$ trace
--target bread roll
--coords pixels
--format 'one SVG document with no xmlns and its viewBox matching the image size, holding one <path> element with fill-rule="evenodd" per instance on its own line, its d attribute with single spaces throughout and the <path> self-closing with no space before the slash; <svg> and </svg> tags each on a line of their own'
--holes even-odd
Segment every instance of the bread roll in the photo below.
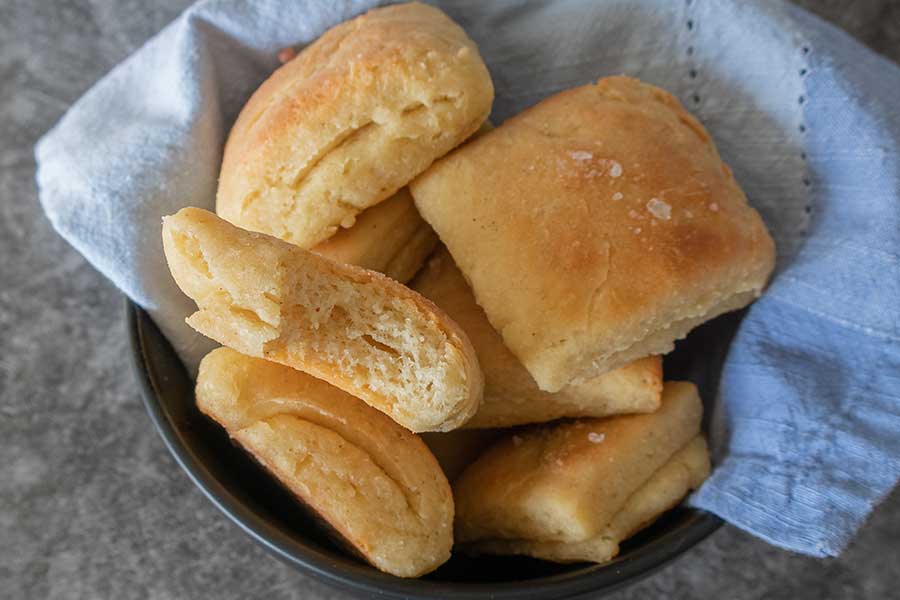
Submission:
<svg viewBox="0 0 900 600">
<path fill-rule="evenodd" d="M 503 427 L 548 421 L 564 417 L 598 417 L 625 413 L 652 412 L 659 407 L 662 384 L 662 367 L 660 357 L 646 357 L 581 384 L 566 386 L 556 393 L 548 393 L 540 390 L 529 373 L 506 347 L 501 336 L 493 328 L 476 302 L 471 290 L 446 249 L 442 247 L 412 282 L 411 287 L 443 309 L 464 330 L 474 346 L 485 380 L 483 399 L 475 416 L 463 426 L 470 428 Z"/>
<path fill-rule="evenodd" d="M 390 198 L 363 211 L 349 229 L 339 229 L 336 234 L 312 248 L 313 252 L 337 261 L 380 272 L 402 283 L 409 281 L 419 270 L 436 245 L 437 237 L 433 230 L 422 218 L 415 207 L 409 189 L 404 187 Z M 475 139 L 494 127 L 486 120 L 469 140 Z"/>
<path fill-rule="evenodd" d="M 490 113 L 494 88 L 474 42 L 440 10 L 423 4 L 413 3 L 380 8 L 333 28 L 276 71 L 250 98 L 229 134 L 220 175 L 216 210 L 222 217 L 241 227 L 273 235 L 308 249 L 331 236 L 341 227 L 351 227 L 357 214 L 391 196 L 432 163 L 474 133 Z"/>
<path fill-rule="evenodd" d="M 685 382 L 669 382 L 664 386 L 662 405 L 656 413 L 595 419 L 580 419 L 523 431 L 498 442 L 468 467 L 453 485 L 456 504 L 456 537 L 459 543 L 498 539 L 521 539 L 539 541 L 579 542 L 597 535 L 625 505 L 627 499 L 680 449 L 699 433 L 702 409 L 695 385 Z"/>
<path fill-rule="evenodd" d="M 449 432 L 425 432 L 420 435 L 421 439 L 429 448 L 440 465 L 447 478 L 451 482 L 486 449 L 495 441 L 504 435 L 505 431 L 497 429 L 457 429 Z"/>
<path fill-rule="evenodd" d="M 703 126 L 667 92 L 626 77 L 610 77 L 548 98 L 439 161 L 410 185 L 417 207 L 439 236 L 472 286 L 478 302 L 511 351 L 520 359 L 543 391 L 556 392 L 568 384 L 594 377 L 642 356 L 665 353 L 693 327 L 724 312 L 742 307 L 760 294 L 773 267 L 774 244 L 758 214 L 750 206 Z"/>
<path fill-rule="evenodd" d="M 483 380 L 472 345 L 457 325 L 427 299 L 379 273 L 331 261 L 272 237 L 240 229 L 202 209 L 186 208 L 163 220 L 163 242 L 169 266 L 177 285 L 198 304 L 199 310 L 187 319 L 188 324 L 201 333 L 244 354 L 267 359 L 310 373 L 364 400 L 412 431 L 456 429 L 476 412 L 482 393 Z"/>
<path fill-rule="evenodd" d="M 437 236 L 428 224 L 422 219 L 414 205 L 407 188 L 403 188 L 390 198 L 362 212 L 352 228 L 339 230 L 335 235 L 313 247 L 312 252 L 339 262 L 355 265 L 382 273 L 404 284 L 413 277 L 433 250 L 437 241 Z"/>
<path fill-rule="evenodd" d="M 581 542 L 565 542 L 522 540 L 486 540 L 463 547 L 466 552 L 490 554 L 521 554 L 552 561 L 565 563 L 588 561 L 601 563 L 613 559 L 619 552 L 619 544 L 653 522 L 663 513 L 675 507 L 689 491 L 697 489 L 708 476 L 710 469 L 709 457 L 704 438 L 700 434 L 680 450 L 628 499 L 624 506 L 598 534 Z"/>
<path fill-rule="evenodd" d="M 378 569 L 402 577 L 415 577 L 431 571 L 449 558 L 452 541 L 453 502 L 449 485 L 432 454 L 416 436 L 356 398 L 312 376 L 281 365 L 243 355 L 229 348 L 218 348 L 201 361 L 196 390 L 197 407 L 227 430 L 229 436 L 247 451 L 303 503 L 329 524 L 351 547 Z"/>
</svg>

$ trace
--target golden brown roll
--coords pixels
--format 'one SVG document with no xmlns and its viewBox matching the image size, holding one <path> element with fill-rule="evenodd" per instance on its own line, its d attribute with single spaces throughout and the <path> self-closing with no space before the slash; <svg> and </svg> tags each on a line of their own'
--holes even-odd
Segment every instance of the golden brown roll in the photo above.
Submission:
<svg viewBox="0 0 900 600">
<path fill-rule="evenodd" d="M 408 189 L 404 187 L 390 198 L 361 212 L 352 228 L 339 230 L 335 235 L 313 247 L 312 252 L 339 262 L 358 266 L 382 273 L 404 284 L 413 277 L 433 250 L 437 241 L 437 236 L 428 224 L 422 219 L 414 205 Z"/>
<path fill-rule="evenodd" d="M 463 426 L 469 428 L 497 428 L 548 421 L 564 417 L 599 417 L 615 414 L 651 412 L 659 407 L 662 384 L 662 368 L 660 356 L 646 357 L 580 384 L 567 386 L 555 393 L 542 392 L 529 373 L 506 347 L 501 336 L 492 327 L 446 248 L 441 247 L 410 285 L 414 289 L 443 309 L 466 333 L 475 349 L 485 380 L 483 397 L 478 412 Z"/>
<path fill-rule="evenodd" d="M 624 506 L 629 497 L 677 452 L 699 433 L 703 408 L 694 385 L 686 382 L 666 382 L 661 407 L 656 413 L 612 417 L 604 419 L 581 419 L 530 429 L 501 440 L 471 464 L 453 484 L 456 507 L 456 538 L 459 543 L 501 539 L 571 542 L 583 541 L 600 533 Z"/>
<path fill-rule="evenodd" d="M 341 227 L 351 227 L 358 213 L 392 195 L 433 162 L 474 133 L 490 113 L 494 88 L 474 42 L 440 10 L 423 4 L 413 3 L 380 8 L 334 27 L 276 71 L 250 98 L 229 134 L 220 175 L 216 210 L 222 217 L 244 228 L 270 234 L 308 249 L 331 236 Z"/>
<path fill-rule="evenodd" d="M 364 400 L 412 431 L 449 430 L 458 427 L 476 412 L 484 384 L 475 353 L 465 333 L 433 303 L 384 275 L 349 265 L 337 263 L 272 237 L 239 229 L 204 209 L 186 208 L 163 220 L 163 244 L 170 269 L 178 286 L 197 303 L 199 310 L 187 319 L 188 324 L 201 333 L 244 354 L 267 359 L 310 373 Z"/>
<path fill-rule="evenodd" d="M 227 430 L 228 434 L 316 514 L 327 522 L 355 551 L 380 570 L 403 577 L 415 577 L 431 571 L 449 558 L 452 541 L 453 502 L 449 484 L 429 450 L 416 436 L 356 398 L 316 378 L 284 366 L 243 355 L 229 348 L 218 348 L 201 361 L 196 390 L 197 407 Z"/>
<path fill-rule="evenodd" d="M 653 522 L 663 513 L 673 508 L 692 490 L 697 489 L 708 476 L 710 469 L 709 457 L 705 440 L 702 435 L 698 435 L 651 476 L 649 480 L 630 496 L 620 511 L 615 514 L 609 524 L 597 534 L 583 541 L 571 542 L 521 540 L 487 540 L 464 546 L 466 552 L 480 554 L 521 554 L 562 563 L 587 561 L 602 563 L 614 558 L 619 552 L 619 544 Z"/>
<path fill-rule="evenodd" d="M 626 77 L 614 77 L 556 94 L 440 160 L 410 185 L 417 207 L 448 248 L 496 330 L 544 391 L 556 392 L 568 384 L 594 377 L 642 356 L 665 353 L 693 327 L 724 312 L 744 306 L 760 294 L 773 267 L 774 245 L 761 219 L 751 207 L 702 125 L 667 92 Z"/>
</svg>

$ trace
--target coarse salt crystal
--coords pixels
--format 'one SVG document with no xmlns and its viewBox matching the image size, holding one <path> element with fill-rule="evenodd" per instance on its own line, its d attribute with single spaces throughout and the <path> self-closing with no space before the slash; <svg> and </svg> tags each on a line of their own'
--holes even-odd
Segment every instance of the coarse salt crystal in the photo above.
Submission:
<svg viewBox="0 0 900 600">
<path fill-rule="evenodd" d="M 630 209 L 628 213 L 629 217 L 634 218 L 638 218 L 639 216 L 639 214 L 634 209 Z"/>
<path fill-rule="evenodd" d="M 688 218 L 692 218 L 693 217 L 693 213 L 689 210 L 685 210 L 684 212 L 686 217 Z"/>
<path fill-rule="evenodd" d="M 620 192 L 616 192 L 612 195 L 612 199 L 615 201 L 621 200 L 623 198 L 623 194 Z"/>
<path fill-rule="evenodd" d="M 591 443 L 597 444 L 602 443 L 605 439 L 605 434 L 601 433 L 591 432 L 588 434 L 588 438 Z"/>
<path fill-rule="evenodd" d="M 709 205 L 709 209 L 713 212 L 718 212 L 719 208 L 718 204 L 714 202 Z"/>
<path fill-rule="evenodd" d="M 561 467 L 564 464 L 562 460 L 560 459 L 556 459 L 555 463 L 556 465 Z"/>
<path fill-rule="evenodd" d="M 575 160 L 580 161 L 586 161 L 592 159 L 593 155 L 589 152 L 578 150 L 580 151 L 575 151 L 569 152 L 569 156 Z"/>
<path fill-rule="evenodd" d="M 671 206 L 667 203 L 655 197 L 653 197 L 648 201 L 646 206 L 649 212 L 655 217 L 662 220 L 669 220 L 671 217 Z"/>
<path fill-rule="evenodd" d="M 620 177 L 622 175 L 623 171 L 621 164 L 616 161 L 611 161 L 611 165 L 609 171 L 610 176 L 614 178 Z"/>
<path fill-rule="evenodd" d="M 642 228 L 641 227 L 637 227 L 633 229 L 634 234 L 640 234 L 642 230 Z"/>
</svg>

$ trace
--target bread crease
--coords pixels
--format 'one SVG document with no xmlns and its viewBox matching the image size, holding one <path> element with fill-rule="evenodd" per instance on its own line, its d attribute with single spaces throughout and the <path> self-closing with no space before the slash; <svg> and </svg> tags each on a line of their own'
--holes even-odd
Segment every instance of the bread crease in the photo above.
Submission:
<svg viewBox="0 0 900 600">
<path fill-rule="evenodd" d="M 230 436 L 348 543 L 354 550 L 379 569 L 403 577 L 416 577 L 436 568 L 448 558 L 452 541 L 453 506 L 450 488 L 434 457 L 417 437 L 365 403 L 312 376 L 278 364 L 243 355 L 228 348 L 220 348 L 207 355 L 201 363 L 196 390 L 197 404 L 201 411 L 224 427 Z"/>
</svg>

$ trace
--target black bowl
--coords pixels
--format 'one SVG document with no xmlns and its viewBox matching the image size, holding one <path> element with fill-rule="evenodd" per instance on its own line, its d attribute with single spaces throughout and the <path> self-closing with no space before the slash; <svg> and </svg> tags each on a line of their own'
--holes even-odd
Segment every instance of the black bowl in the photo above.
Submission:
<svg viewBox="0 0 900 600">
<path fill-rule="evenodd" d="M 314 520 L 290 496 L 241 450 L 232 445 L 223 430 L 198 412 L 194 400 L 193 385 L 178 356 L 147 314 L 135 304 L 127 301 L 126 312 L 135 371 L 148 412 L 171 453 L 190 478 L 221 511 L 269 551 L 301 571 L 360 595 L 375 595 L 386 598 L 428 598 L 559 599 L 591 594 L 592 598 L 650 574 L 717 530 L 723 522 L 712 514 L 685 507 L 676 508 L 622 546 L 620 556 L 607 564 L 562 565 L 521 557 L 487 557 L 471 558 L 456 554 L 438 570 L 420 579 L 402 579 L 385 574 L 343 553 Z M 714 397 L 723 358 L 740 316 L 724 316 L 696 330 L 665 360 L 666 378 L 694 380 L 706 400 Z"/>
</svg>

